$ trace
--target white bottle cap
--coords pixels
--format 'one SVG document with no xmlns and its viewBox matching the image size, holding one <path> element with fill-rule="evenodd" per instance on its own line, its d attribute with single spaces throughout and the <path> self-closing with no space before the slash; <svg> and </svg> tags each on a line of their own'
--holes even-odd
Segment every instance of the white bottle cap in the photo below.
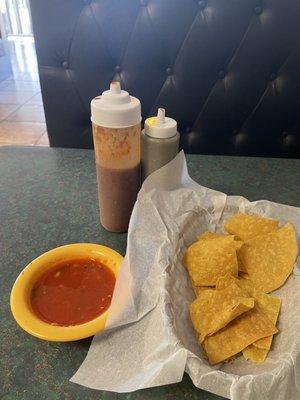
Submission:
<svg viewBox="0 0 300 400">
<path fill-rule="evenodd" d="M 159 107 L 158 111 L 157 116 L 148 118 L 145 122 L 144 129 L 145 134 L 154 138 L 159 138 L 164 139 L 172 137 L 176 135 L 177 131 L 177 122 L 171 118 L 165 117 L 165 109 Z"/>
<path fill-rule="evenodd" d="M 118 82 L 112 82 L 110 85 L 110 90 L 104 91 L 101 96 L 94 98 L 91 102 L 91 119 L 94 124 L 105 127 L 112 128 L 123 128 L 133 126 L 141 122 L 141 106 L 140 102 L 137 98 L 130 96 L 128 92 L 121 90 L 120 83 Z"/>
</svg>

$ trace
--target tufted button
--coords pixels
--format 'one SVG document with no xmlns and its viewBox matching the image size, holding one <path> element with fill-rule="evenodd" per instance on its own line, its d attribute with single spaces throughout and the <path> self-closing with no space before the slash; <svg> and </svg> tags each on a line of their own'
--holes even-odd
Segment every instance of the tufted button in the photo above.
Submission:
<svg viewBox="0 0 300 400">
<path fill-rule="evenodd" d="M 166 73 L 168 76 L 172 75 L 173 72 L 171 67 L 169 67 L 166 69 Z"/>
<path fill-rule="evenodd" d="M 271 73 L 270 76 L 270 80 L 273 81 L 277 78 L 277 74 L 275 73 Z"/>
<path fill-rule="evenodd" d="M 148 0 L 140 0 L 140 4 L 143 6 L 147 6 L 148 2 Z"/>
<path fill-rule="evenodd" d="M 232 132 L 233 137 L 234 136 L 237 136 L 239 132 L 239 130 L 238 129 L 234 129 Z"/>
<path fill-rule="evenodd" d="M 191 132 L 191 128 L 189 126 L 185 128 L 185 133 L 190 133 Z"/>
<path fill-rule="evenodd" d="M 200 0 L 198 3 L 199 9 L 202 10 L 203 10 L 206 6 L 207 5 L 206 0 Z"/>
<path fill-rule="evenodd" d="M 118 64 L 115 68 L 115 70 L 117 73 L 121 72 L 121 66 L 119 65 Z"/>
<path fill-rule="evenodd" d="M 256 15 L 260 15 L 262 12 L 262 7 L 258 5 L 259 6 L 257 6 L 254 8 L 254 12 Z"/>
<path fill-rule="evenodd" d="M 67 63 L 69 62 L 65 61 L 62 63 L 62 67 L 65 69 L 68 69 L 69 64 Z"/>
<path fill-rule="evenodd" d="M 224 79 L 225 77 L 225 71 L 222 70 L 218 72 L 218 78 L 220 79 Z"/>
<path fill-rule="evenodd" d="M 234 137 L 233 142 L 236 149 L 241 149 L 243 147 L 247 146 L 247 142 L 249 138 L 249 135 L 248 135 L 244 132 L 239 131 Z"/>
</svg>

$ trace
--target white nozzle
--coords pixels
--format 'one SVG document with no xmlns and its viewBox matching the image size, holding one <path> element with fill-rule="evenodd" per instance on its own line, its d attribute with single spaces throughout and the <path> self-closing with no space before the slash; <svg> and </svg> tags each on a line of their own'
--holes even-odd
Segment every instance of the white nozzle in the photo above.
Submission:
<svg viewBox="0 0 300 400">
<path fill-rule="evenodd" d="M 110 85 L 110 89 L 103 92 L 101 96 L 98 96 L 91 101 L 91 118 L 94 124 L 110 128 L 120 128 L 132 126 L 141 123 L 141 109 L 140 102 L 137 98 L 130 96 L 128 92 L 121 89 L 120 81 L 113 81 Z"/>
<path fill-rule="evenodd" d="M 163 108 L 158 108 L 156 123 L 158 125 L 164 124 L 165 122 L 165 109 Z"/>
<path fill-rule="evenodd" d="M 117 94 L 121 93 L 121 89 L 120 82 L 116 81 L 112 81 L 110 85 L 110 89 L 111 93 Z"/>
<path fill-rule="evenodd" d="M 149 136 L 156 138 L 162 139 L 166 139 L 175 136 L 177 133 L 177 122 L 173 119 L 165 116 L 165 108 L 158 108 L 157 116 L 146 119 L 144 127 L 144 132 Z"/>
</svg>

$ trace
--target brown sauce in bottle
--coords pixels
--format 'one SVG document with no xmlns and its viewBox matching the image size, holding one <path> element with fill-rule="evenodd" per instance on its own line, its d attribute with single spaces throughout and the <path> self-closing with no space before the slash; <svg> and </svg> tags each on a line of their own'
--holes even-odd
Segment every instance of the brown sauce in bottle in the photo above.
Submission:
<svg viewBox="0 0 300 400">
<path fill-rule="evenodd" d="M 140 164 L 139 164 L 132 168 L 124 169 L 116 169 L 103 167 L 97 164 L 98 194 L 101 206 L 100 211 L 101 224 L 108 230 L 114 232 L 126 232 L 131 214 L 140 186 L 141 179 L 140 174 Z M 101 188 L 105 188 L 105 190 L 101 190 Z"/>
</svg>

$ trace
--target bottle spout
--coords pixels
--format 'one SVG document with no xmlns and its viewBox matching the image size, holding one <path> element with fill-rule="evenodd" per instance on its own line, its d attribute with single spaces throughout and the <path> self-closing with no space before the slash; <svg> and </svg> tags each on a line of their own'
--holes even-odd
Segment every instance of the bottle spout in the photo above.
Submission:
<svg viewBox="0 0 300 400">
<path fill-rule="evenodd" d="M 163 108 L 158 108 L 156 123 L 157 125 L 161 125 L 165 123 L 165 109 Z"/>
<path fill-rule="evenodd" d="M 165 116 L 166 112 L 164 108 L 158 108 L 157 115 L 153 117 L 146 119 L 144 126 L 144 133 L 149 136 L 154 138 L 161 139 L 167 139 L 173 137 L 177 134 L 177 123 L 174 119 Z"/>
<path fill-rule="evenodd" d="M 112 81 L 114 82 L 111 82 L 110 87 L 110 92 L 114 94 L 119 94 L 121 93 L 121 89 L 120 82 L 116 81 Z"/>
</svg>

